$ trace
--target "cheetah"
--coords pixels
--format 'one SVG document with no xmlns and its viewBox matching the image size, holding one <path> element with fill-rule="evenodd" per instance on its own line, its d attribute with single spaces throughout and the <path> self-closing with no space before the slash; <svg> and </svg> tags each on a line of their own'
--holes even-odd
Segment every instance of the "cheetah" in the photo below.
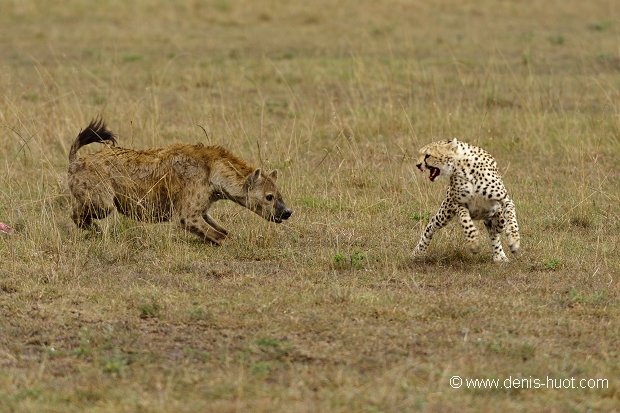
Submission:
<svg viewBox="0 0 620 413">
<path fill-rule="evenodd" d="M 438 211 L 430 220 L 412 254 L 415 259 L 425 255 L 435 232 L 443 227 L 457 214 L 466 236 L 469 250 L 475 255 L 480 251 L 479 231 L 472 220 L 483 220 L 490 237 L 494 262 L 507 262 L 508 260 L 503 250 L 500 238 L 500 233 L 505 232 L 511 252 L 516 255 L 520 246 L 520 238 L 514 203 L 508 195 L 501 178 L 496 162 L 490 153 L 479 147 L 455 139 L 432 142 L 420 149 L 417 166 L 422 172 L 429 171 L 429 178 L 433 183 L 440 175 L 450 179 L 446 195 Z"/>
<path fill-rule="evenodd" d="M 125 215 L 141 221 L 154 222 L 175 221 L 184 229 L 201 237 L 208 243 L 219 245 L 227 236 L 227 231 L 210 216 L 209 211 L 214 202 L 227 199 L 247 208 L 269 221 L 280 223 L 289 218 L 293 212 L 284 202 L 276 185 L 277 169 L 266 175 L 260 168 L 254 168 L 225 149 L 218 146 L 175 144 L 166 147 L 146 150 L 134 150 L 117 147 L 115 135 L 108 130 L 102 119 L 92 121 L 78 136 L 70 149 L 69 158 L 68 185 L 76 201 L 72 217 L 78 228 L 89 230 L 96 226 L 92 219 L 102 219 L 115 209 Z M 78 158 L 77 153 L 80 148 L 93 142 L 108 143 L 112 145 L 97 152 Z"/>
</svg>

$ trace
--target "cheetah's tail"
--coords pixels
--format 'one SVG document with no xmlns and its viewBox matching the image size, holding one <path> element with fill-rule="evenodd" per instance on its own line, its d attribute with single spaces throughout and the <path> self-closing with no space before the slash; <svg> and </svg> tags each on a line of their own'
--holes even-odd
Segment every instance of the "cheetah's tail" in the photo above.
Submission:
<svg viewBox="0 0 620 413">
<path fill-rule="evenodd" d="M 78 150 L 82 147 L 91 143 L 96 142 L 104 143 L 105 142 L 110 142 L 112 146 L 115 146 L 117 142 L 114 134 L 108 130 L 104 121 L 100 118 L 98 119 L 93 119 L 85 129 L 81 131 L 72 145 L 69 154 L 69 160 L 70 164 L 74 160 Z"/>
</svg>

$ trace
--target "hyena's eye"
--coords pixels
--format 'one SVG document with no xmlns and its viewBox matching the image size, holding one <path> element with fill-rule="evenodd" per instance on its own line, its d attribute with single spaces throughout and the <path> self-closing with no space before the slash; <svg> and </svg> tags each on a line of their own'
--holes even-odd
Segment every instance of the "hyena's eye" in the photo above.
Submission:
<svg viewBox="0 0 620 413">
<path fill-rule="evenodd" d="M 273 201 L 273 197 L 274 198 L 272 194 L 267 194 L 266 196 L 266 200 L 269 202 Z"/>
</svg>

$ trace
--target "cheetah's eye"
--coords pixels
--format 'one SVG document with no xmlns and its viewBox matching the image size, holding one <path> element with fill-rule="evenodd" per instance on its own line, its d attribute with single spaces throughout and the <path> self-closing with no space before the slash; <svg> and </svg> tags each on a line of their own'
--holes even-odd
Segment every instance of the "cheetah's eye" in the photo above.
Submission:
<svg viewBox="0 0 620 413">
<path fill-rule="evenodd" d="M 266 196 L 266 200 L 269 202 L 273 201 L 273 195 L 271 194 L 267 194 Z"/>
<path fill-rule="evenodd" d="M 426 154 L 424 160 L 426 161 L 430 156 L 430 154 Z"/>
</svg>

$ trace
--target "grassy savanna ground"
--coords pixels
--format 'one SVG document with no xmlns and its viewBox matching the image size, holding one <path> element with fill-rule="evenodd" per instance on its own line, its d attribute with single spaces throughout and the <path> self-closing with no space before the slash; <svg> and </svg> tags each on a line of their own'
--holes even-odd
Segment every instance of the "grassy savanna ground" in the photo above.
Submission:
<svg viewBox="0 0 620 413">
<path fill-rule="evenodd" d="M 0 237 L 0 412 L 225 411 L 374 412 L 421 411 L 620 411 L 620 254 L 620 5 L 613 1 L 339 1 L 292 2 L 269 0 L 50 2 L 0 0 L 0 220 L 14 227 L 14 235 Z M 229 202 L 219 203 L 214 214 L 232 234 L 222 247 L 209 246 L 169 224 L 143 224 L 114 215 L 101 222 L 101 235 L 83 234 L 72 225 L 66 179 L 68 148 L 79 131 L 101 113 L 123 146 L 139 149 L 179 142 L 221 144 L 253 164 L 281 170 L 280 187 L 294 215 L 279 227 Z M 412 262 L 409 257 L 428 218 L 442 202 L 446 181 L 431 183 L 415 169 L 413 158 L 421 145 L 450 136 L 486 147 L 496 158 L 518 211 L 523 253 L 506 265 L 493 265 L 485 231 L 482 253 L 472 257 L 456 222 L 435 236 L 427 262 Z M 454 374 L 466 378 L 607 378 L 608 389 L 453 390 L 448 381 Z"/>
</svg>

